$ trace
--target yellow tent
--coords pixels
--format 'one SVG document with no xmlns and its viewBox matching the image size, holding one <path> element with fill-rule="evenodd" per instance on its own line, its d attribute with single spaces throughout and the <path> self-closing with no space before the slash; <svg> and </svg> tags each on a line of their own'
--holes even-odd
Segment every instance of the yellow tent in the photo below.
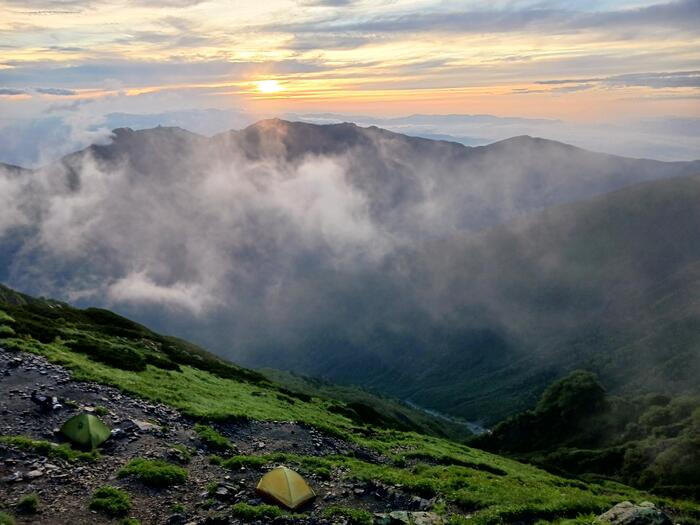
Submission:
<svg viewBox="0 0 700 525">
<path fill-rule="evenodd" d="M 316 495 L 313 490 L 301 476 L 296 472 L 284 466 L 280 466 L 275 468 L 262 477 L 255 490 L 261 495 L 289 509 L 293 510 L 314 499 Z"/>
</svg>

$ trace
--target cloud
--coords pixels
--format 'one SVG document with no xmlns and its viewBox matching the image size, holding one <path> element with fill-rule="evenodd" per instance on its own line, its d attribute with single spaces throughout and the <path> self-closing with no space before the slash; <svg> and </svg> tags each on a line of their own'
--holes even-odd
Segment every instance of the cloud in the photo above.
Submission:
<svg viewBox="0 0 700 525">
<path fill-rule="evenodd" d="M 305 257 L 313 265 L 344 267 L 382 257 L 392 243 L 378 231 L 371 217 L 366 196 L 349 183 L 345 161 L 339 157 L 308 157 L 293 167 L 272 161 L 246 162 L 235 160 L 241 153 L 219 161 L 209 147 L 199 147 L 196 135 L 164 129 L 162 137 L 156 132 L 145 135 L 154 151 L 179 158 L 177 169 L 165 168 L 159 159 L 142 158 L 136 165 L 118 162 L 103 163 L 88 151 L 66 165 L 57 164 L 37 171 L 24 182 L 0 175 L 1 235 L 20 225 L 32 224 L 34 239 L 26 244 L 25 268 L 54 267 L 36 282 L 47 284 L 59 273 L 82 267 L 64 291 L 84 298 L 105 297 L 114 304 L 163 306 L 199 316 L 222 302 L 247 301 L 255 288 L 261 293 L 271 285 L 258 279 L 287 280 L 283 272 Z M 139 139 L 135 132 L 125 131 L 115 139 L 123 146 Z M 73 134 L 94 129 L 94 122 L 72 122 Z M 261 273 L 257 256 L 262 256 L 270 267 Z M 275 267 L 281 272 L 271 277 Z M 99 135 L 101 127 L 91 133 Z"/>
<path fill-rule="evenodd" d="M 338 7 L 347 6 L 351 5 L 358 0 L 301 0 L 300 4 L 308 6 L 329 7 Z"/>
<path fill-rule="evenodd" d="M 493 33 L 521 31 L 533 31 L 549 33 L 572 32 L 588 29 L 613 29 L 651 27 L 673 28 L 693 31 L 700 19 L 700 2 L 696 0 L 680 0 L 673 2 L 656 4 L 647 7 L 619 9 L 592 13 L 559 6 L 555 3 L 537 3 L 521 8 L 516 7 L 483 9 L 443 9 L 404 11 L 352 20 L 344 15 L 305 22 L 267 26 L 268 30 L 295 33 L 340 33 L 344 32 L 377 33 L 421 32 Z"/>
<path fill-rule="evenodd" d="M 107 295 L 109 301 L 118 303 L 149 304 L 164 307 L 168 309 L 180 309 L 199 316 L 211 305 L 212 299 L 211 294 L 199 284 L 177 282 L 169 284 L 157 284 L 144 272 L 134 272 L 108 286 Z"/>
<path fill-rule="evenodd" d="M 105 59 L 87 59 L 77 63 L 69 63 L 54 61 L 6 61 L 9 69 L 0 69 L 0 81 L 8 85 L 30 85 L 44 82 L 59 86 L 81 85 L 87 87 L 103 87 L 106 79 L 115 79 L 129 86 L 146 86 L 213 81 L 228 81 L 243 78 L 250 74 L 263 70 L 270 74 L 310 73 L 323 70 L 318 64 L 291 59 L 264 62 L 217 60 L 196 60 L 176 59 L 161 61 L 149 61 L 103 58 Z"/>
<path fill-rule="evenodd" d="M 42 94 L 58 96 L 72 96 L 78 94 L 75 90 L 59 88 L 35 88 L 35 92 Z"/>
<path fill-rule="evenodd" d="M 24 90 L 20 89 L 8 88 L 0 88 L 0 96 L 14 96 L 27 94 L 28 93 Z"/>
<path fill-rule="evenodd" d="M 595 85 L 591 83 L 585 83 L 583 84 L 577 84 L 573 85 L 556 87 L 552 89 L 552 92 L 559 93 L 570 93 L 582 91 L 591 89 L 595 87 Z"/>
<path fill-rule="evenodd" d="M 195 6 L 206 2 L 210 0 L 134 0 L 133 4 L 147 7 L 166 8 L 185 8 Z"/>
<path fill-rule="evenodd" d="M 558 79 L 541 81 L 537 81 L 536 84 L 547 85 L 561 85 L 570 84 L 583 85 L 591 87 L 594 83 L 602 85 L 613 86 L 640 87 L 640 86 L 658 89 L 665 88 L 700 88 L 700 71 L 692 71 L 658 72 L 638 73 L 634 73 L 604 77 L 576 79 Z"/>
<path fill-rule="evenodd" d="M 681 71 L 677 72 L 642 73 L 619 75 L 606 78 L 602 82 L 610 85 L 629 86 L 644 86 L 654 88 L 670 88 L 683 87 L 700 88 L 700 71 Z"/>
</svg>

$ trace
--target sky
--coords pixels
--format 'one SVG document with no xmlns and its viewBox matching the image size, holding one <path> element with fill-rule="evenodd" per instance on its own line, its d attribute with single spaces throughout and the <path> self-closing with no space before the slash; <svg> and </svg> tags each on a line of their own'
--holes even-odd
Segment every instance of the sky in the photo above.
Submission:
<svg viewBox="0 0 700 525">
<path fill-rule="evenodd" d="M 0 127 L 12 121 L 60 115 L 85 122 L 110 112 L 150 113 L 210 108 L 267 116 L 295 112 L 335 112 L 383 117 L 416 114 L 489 114 L 499 116 L 556 119 L 584 123 L 675 117 L 700 118 L 700 0 L 587 0 L 265 0 L 0 0 Z"/>
</svg>

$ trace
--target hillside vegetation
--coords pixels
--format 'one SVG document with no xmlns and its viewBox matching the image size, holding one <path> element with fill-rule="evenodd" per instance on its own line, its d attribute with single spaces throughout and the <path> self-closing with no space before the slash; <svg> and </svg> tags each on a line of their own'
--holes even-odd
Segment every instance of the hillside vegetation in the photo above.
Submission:
<svg viewBox="0 0 700 525">
<path fill-rule="evenodd" d="M 462 523 L 464 514 L 472 515 L 468 523 L 491 524 L 517 521 L 556 520 L 600 512 L 623 499 L 640 500 L 651 498 L 691 524 L 700 518 L 700 506 L 641 493 L 623 485 L 607 481 L 587 482 L 560 477 L 530 466 L 437 437 L 389 429 L 371 422 L 360 423 L 346 413 L 333 409 L 343 404 L 326 399 L 286 391 L 258 374 L 225 362 L 182 342 L 158 335 L 137 324 L 102 310 L 78 310 L 62 303 L 32 299 L 4 289 L 1 304 L 2 346 L 13 351 L 40 354 L 69 368 L 76 380 L 95 381 L 116 386 L 124 391 L 173 406 L 194 418 L 214 424 L 249 419 L 298 421 L 371 450 L 384 460 L 353 455 L 341 456 L 268 455 L 234 456 L 222 463 L 235 468 L 284 461 L 306 472 L 399 486 L 415 495 L 436 499 L 435 508 L 449 517 L 452 523 Z M 130 469 L 138 474 L 139 470 L 132 463 Z"/>
<path fill-rule="evenodd" d="M 475 439 L 472 444 L 485 449 L 508 454 L 543 466 L 553 471 L 573 475 L 598 475 L 612 478 L 661 493 L 700 499 L 700 396 L 669 396 L 661 394 L 649 394 L 626 398 L 608 394 L 592 372 L 578 371 L 548 386 L 534 409 L 510 418 L 496 426 L 491 433 Z"/>
</svg>

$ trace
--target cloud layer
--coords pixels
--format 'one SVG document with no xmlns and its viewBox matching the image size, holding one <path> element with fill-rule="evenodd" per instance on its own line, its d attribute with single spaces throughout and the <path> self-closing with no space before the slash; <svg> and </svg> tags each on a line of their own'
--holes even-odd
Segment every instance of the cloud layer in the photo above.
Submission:
<svg viewBox="0 0 700 525">
<path fill-rule="evenodd" d="M 229 109 L 233 104 L 260 113 L 311 110 L 442 113 L 455 111 L 589 119 L 601 116 L 622 116 L 634 112 L 643 117 L 697 114 L 699 43 L 700 4 L 699 0 L 595 2 L 516 2 L 372 0 L 359 2 L 336 1 L 276 0 L 263 4 L 242 1 L 235 10 L 227 0 L 166 0 L 158 2 L 127 2 L 123 0 L 79 0 L 28 2 L 17 0 L 0 0 L 6 16 L 0 27 L 3 55 L 0 65 L 0 112 L 37 115 L 56 97 L 90 99 L 125 94 L 162 93 L 152 111 L 178 110 L 170 94 L 188 94 L 188 108 L 210 106 Z M 273 78 L 285 88 L 274 94 L 259 92 L 256 81 Z M 569 79 L 576 84 L 559 86 L 556 79 Z"/>
</svg>

